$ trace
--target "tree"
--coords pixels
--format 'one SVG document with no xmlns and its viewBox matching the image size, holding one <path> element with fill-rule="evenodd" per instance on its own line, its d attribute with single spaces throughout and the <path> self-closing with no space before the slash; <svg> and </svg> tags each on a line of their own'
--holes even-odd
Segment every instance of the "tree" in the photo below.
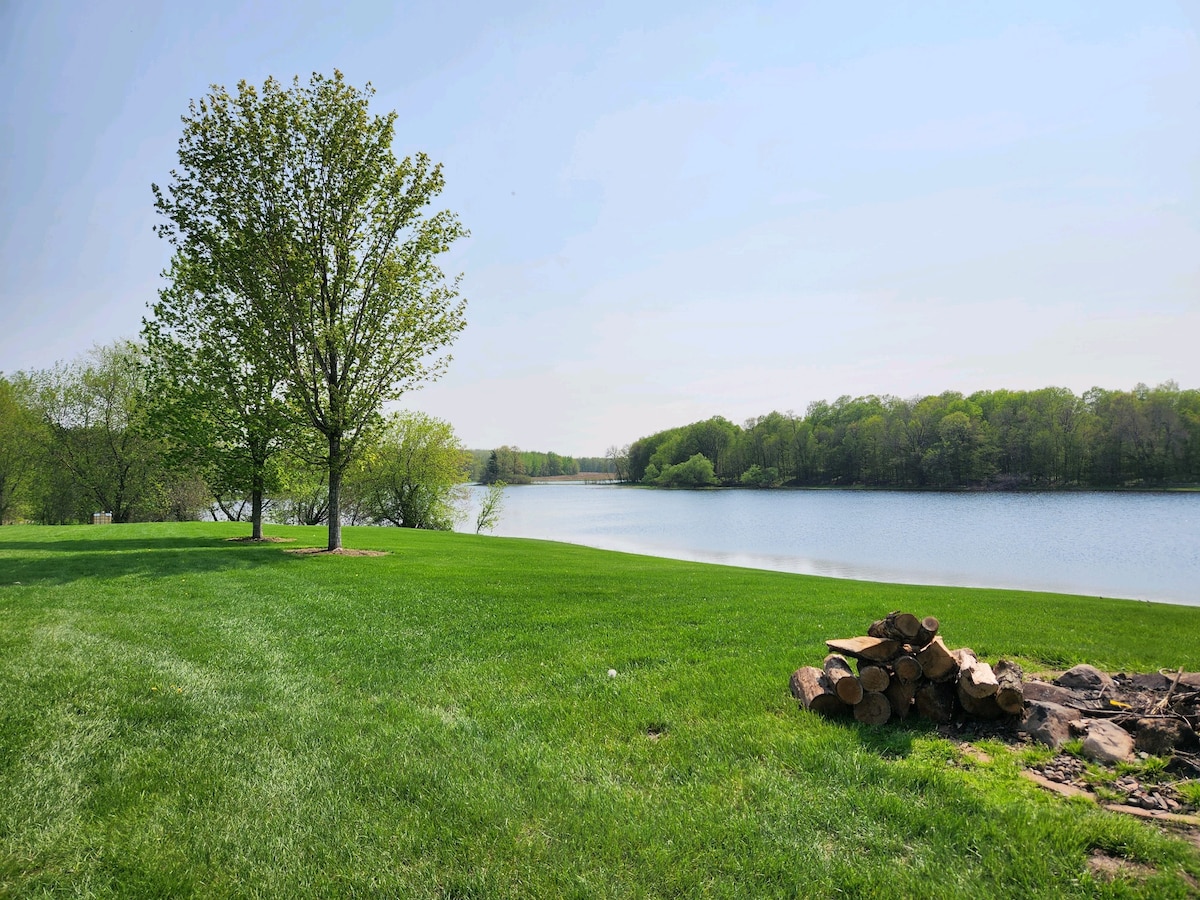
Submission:
<svg viewBox="0 0 1200 900">
<path fill-rule="evenodd" d="M 388 419 L 379 437 L 363 455 L 361 467 L 353 478 L 355 491 L 361 495 L 369 518 L 401 527 L 441 530 L 450 530 L 464 515 L 461 505 L 464 498 L 463 487 L 469 472 L 471 458 L 448 423 L 419 412 L 395 413 Z"/>
<path fill-rule="evenodd" d="M 176 456 L 199 467 L 224 510 L 226 497 L 249 497 L 252 539 L 261 541 L 264 502 L 268 490 L 279 487 L 276 460 L 296 428 L 283 397 L 284 369 L 265 339 L 267 333 L 249 300 L 222 287 L 211 269 L 178 252 L 167 275 L 169 282 L 142 328 L 149 352 L 155 400 L 150 415 L 156 427 L 170 438 Z"/>
<path fill-rule="evenodd" d="M 664 467 L 657 477 L 656 483 L 667 487 L 699 487 L 717 485 L 719 481 L 715 474 L 712 462 L 702 454 L 697 452 L 683 462 Z M 651 472 L 648 468 L 647 475 Z"/>
<path fill-rule="evenodd" d="M 605 458 L 617 480 L 623 482 L 629 480 L 629 464 L 630 448 L 628 444 L 621 447 L 614 445 L 610 446 L 606 451 Z"/>
<path fill-rule="evenodd" d="M 111 512 L 115 523 L 161 516 L 162 489 L 166 474 L 162 462 L 163 446 L 146 428 L 147 398 L 143 348 L 130 341 L 120 341 L 92 350 L 87 360 L 32 374 L 39 410 L 47 427 L 47 452 L 53 465 L 71 475 L 73 516 L 82 519 L 88 509 Z"/>
<path fill-rule="evenodd" d="M 442 372 L 450 359 L 439 355 L 465 326 L 465 302 L 458 297 L 458 280 L 448 282 L 436 262 L 465 231 L 453 213 L 424 211 L 444 187 L 443 171 L 423 154 L 397 161 L 392 149 L 396 113 L 372 117 L 367 110 L 373 88 L 353 89 L 336 70 L 331 79 L 315 73 L 306 87 L 296 78 L 289 89 L 269 78 L 260 91 L 243 80 L 235 97 L 216 85 L 199 103 L 190 104 L 178 150 L 179 165 L 165 191 L 154 185 L 157 209 L 168 221 L 158 229 L 188 260 L 210 274 L 216 295 L 243 297 L 250 311 L 245 328 L 262 330 L 263 345 L 284 371 L 288 399 L 325 441 L 329 512 L 329 550 L 341 549 L 340 485 L 362 437 L 378 420 L 381 406 Z"/>
<path fill-rule="evenodd" d="M 18 500 L 30 485 L 36 472 L 39 443 L 39 423 L 36 414 L 29 404 L 27 383 L 19 378 L 15 382 L 0 376 L 0 524 L 7 522 L 13 514 Z"/>
<path fill-rule="evenodd" d="M 287 464 L 280 468 L 278 488 L 268 513 L 271 520 L 283 524 L 293 524 L 311 526 L 327 524 L 329 515 L 328 486 L 323 467 L 312 463 L 301 455 L 288 455 Z"/>
<path fill-rule="evenodd" d="M 499 520 L 502 509 L 505 485 L 503 481 L 492 481 L 487 486 L 487 490 L 481 501 L 480 508 L 476 516 L 475 533 L 479 534 L 486 530 L 494 529 Z"/>
<path fill-rule="evenodd" d="M 482 484 L 491 484 L 501 480 L 507 484 L 529 484 L 531 480 L 525 469 L 522 453 L 519 449 L 505 445 L 493 450 L 490 455 L 484 470 Z"/>
</svg>

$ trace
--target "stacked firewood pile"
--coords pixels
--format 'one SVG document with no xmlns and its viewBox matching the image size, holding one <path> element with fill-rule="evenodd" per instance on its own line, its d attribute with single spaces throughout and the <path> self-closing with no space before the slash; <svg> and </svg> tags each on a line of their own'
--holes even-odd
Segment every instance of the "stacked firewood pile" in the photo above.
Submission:
<svg viewBox="0 0 1200 900">
<path fill-rule="evenodd" d="M 870 625 L 865 636 L 825 641 L 830 652 L 820 668 L 808 665 L 794 671 L 790 683 L 792 693 L 807 709 L 829 716 L 851 714 L 863 724 L 882 724 L 915 714 L 939 723 L 950 722 L 960 710 L 976 718 L 993 719 L 1022 713 L 1024 706 L 1022 671 L 1016 664 L 1002 660 L 994 667 L 978 659 L 970 648 L 949 649 L 938 634 L 939 622 L 933 615 L 920 619 L 911 614 L 897 611 Z"/>
</svg>

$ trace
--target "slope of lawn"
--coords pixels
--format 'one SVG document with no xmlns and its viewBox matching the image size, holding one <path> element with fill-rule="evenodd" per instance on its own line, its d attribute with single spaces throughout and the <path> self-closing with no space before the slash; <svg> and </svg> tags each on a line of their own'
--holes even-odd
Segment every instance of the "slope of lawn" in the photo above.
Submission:
<svg viewBox="0 0 1200 900">
<path fill-rule="evenodd" d="M 295 544 L 233 544 L 246 525 L 191 524 L 0 529 L 0 896 L 527 897 L 1195 897 L 1200 877 L 1200 852 L 1146 823 L 1041 792 L 1018 775 L 1017 757 L 996 747 L 992 763 L 975 762 L 925 725 L 873 728 L 824 720 L 799 709 L 787 691 L 790 671 L 823 658 L 825 638 L 861 633 L 868 622 L 896 608 L 939 617 L 947 643 L 1048 670 L 1086 661 L 1112 671 L 1200 666 L 1200 609 L 1044 594 L 851 582 L 631 556 L 553 543 L 387 529 L 346 529 L 346 546 L 388 551 L 384 557 L 297 556 L 286 549 L 323 544 L 322 529 L 267 528 Z M 1114 881 L 1091 874 L 1085 860 L 1098 849 L 1131 863 Z"/>
</svg>

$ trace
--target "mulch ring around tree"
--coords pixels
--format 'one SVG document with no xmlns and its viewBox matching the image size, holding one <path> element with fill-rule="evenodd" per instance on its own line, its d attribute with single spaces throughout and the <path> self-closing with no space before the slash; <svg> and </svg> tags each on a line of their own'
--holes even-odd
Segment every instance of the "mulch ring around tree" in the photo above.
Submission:
<svg viewBox="0 0 1200 900">
<path fill-rule="evenodd" d="M 309 548 L 288 549 L 283 552 L 299 556 L 328 555 L 359 557 L 380 557 L 390 555 L 386 552 L 372 550 L 341 548 L 330 550 L 326 548 L 313 547 Z"/>
<path fill-rule="evenodd" d="M 227 538 L 225 542 L 240 543 L 250 543 L 254 544 L 263 543 L 290 543 L 296 540 L 293 538 L 289 538 L 269 536 L 258 538 L 247 536 Z"/>
</svg>

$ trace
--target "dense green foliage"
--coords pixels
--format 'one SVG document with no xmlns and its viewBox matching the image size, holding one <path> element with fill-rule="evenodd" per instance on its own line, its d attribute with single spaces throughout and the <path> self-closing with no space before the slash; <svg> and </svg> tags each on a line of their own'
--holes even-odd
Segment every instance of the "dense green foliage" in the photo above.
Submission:
<svg viewBox="0 0 1200 900">
<path fill-rule="evenodd" d="M 505 445 L 491 450 L 470 450 L 472 461 L 470 474 L 471 480 L 483 484 L 489 484 L 502 481 L 508 484 L 524 484 L 535 478 L 577 475 L 581 473 L 612 473 L 616 471 L 612 460 L 604 457 L 575 457 L 558 454 L 554 452 L 527 451 Z"/>
<path fill-rule="evenodd" d="M 365 436 L 378 422 L 381 406 L 442 373 L 449 360 L 443 353 L 465 326 L 465 303 L 438 266 L 439 259 L 465 232 L 453 212 L 426 212 L 445 186 L 441 168 L 422 154 L 397 160 L 392 149 L 397 114 L 370 115 L 372 88 L 354 89 L 336 69 L 331 78 L 314 73 L 306 86 L 296 78 L 289 89 L 269 77 L 260 90 L 243 80 L 235 97 L 217 85 L 187 112 L 178 149 L 178 166 L 164 190 L 155 185 L 156 208 L 165 220 L 158 230 L 177 250 L 175 273 L 200 272 L 188 281 L 184 315 L 228 325 L 240 360 L 261 382 L 279 373 L 289 407 L 325 440 L 329 550 L 341 547 L 341 483 Z"/>
<path fill-rule="evenodd" d="M 147 382 L 143 347 L 128 340 L 97 348 L 73 362 L 0 380 L 0 521 L 34 521 L 50 524 L 88 522 L 94 512 L 110 513 L 115 522 L 192 518 L 206 501 L 206 489 L 197 471 L 171 458 L 170 445 L 156 425 L 152 413 L 156 399 Z"/>
<path fill-rule="evenodd" d="M 947 640 L 991 659 L 1012 654 L 1035 668 L 1087 661 L 1113 671 L 1200 666 L 1200 609 L 1018 592 L 879 585 L 637 557 L 557 544 L 400 529 L 355 529 L 347 540 L 390 554 L 379 558 L 289 555 L 281 546 L 227 542 L 245 531 L 237 524 L 0 529 L 0 896 L 540 897 L 1187 897 L 1200 877 L 1200 855 L 1185 842 L 1140 821 L 1042 792 L 1018 776 L 1015 755 L 989 744 L 990 764 L 973 760 L 927 725 L 871 728 L 806 714 L 787 693 L 790 671 L 823 657 L 825 637 L 852 634 L 885 611 L 900 608 L 940 616 Z M 1110 883 L 1087 870 L 1087 856 L 1098 849 L 1142 867 Z M 318 547 L 322 530 L 268 526 L 268 533 Z"/>
<path fill-rule="evenodd" d="M 711 463 L 719 483 L 767 487 L 777 485 L 863 485 L 887 487 L 1156 487 L 1200 483 L 1200 390 L 1182 390 L 1170 383 L 1152 389 L 1141 385 L 1128 392 L 1093 389 L 1078 397 L 1066 389 L 1050 388 L 1034 391 L 981 391 L 966 397 L 953 392 L 911 400 L 871 396 L 811 404 L 804 416 L 774 412 L 739 426 L 719 417 L 640 438 L 628 448 L 629 480 L 650 484 L 677 485 L 674 469 L 700 454 Z"/>
<path fill-rule="evenodd" d="M 402 412 L 390 416 L 356 468 L 348 474 L 347 484 L 363 518 L 373 524 L 388 524 L 399 527 L 449 530 L 465 516 L 465 483 L 469 469 L 469 456 L 448 422 L 417 412 Z"/>
<path fill-rule="evenodd" d="M 28 394 L 30 385 L 12 381 L 0 375 L 0 525 L 10 521 L 19 501 L 24 497 L 37 472 L 38 453 L 42 435 L 42 427 L 27 396 L 22 397 L 22 393 Z"/>
<path fill-rule="evenodd" d="M 201 472 L 216 501 L 226 507 L 231 498 L 249 497 L 252 537 L 261 538 L 264 507 L 269 492 L 278 492 L 281 457 L 300 440 L 298 422 L 284 398 L 285 366 L 271 345 L 269 333 L 257 320 L 254 305 L 213 277 L 210 266 L 191 260 L 182 249 L 176 253 L 164 288 L 143 327 L 149 361 L 151 404 L 150 419 L 156 431 L 165 439 L 167 451 L 178 461 Z"/>
</svg>

